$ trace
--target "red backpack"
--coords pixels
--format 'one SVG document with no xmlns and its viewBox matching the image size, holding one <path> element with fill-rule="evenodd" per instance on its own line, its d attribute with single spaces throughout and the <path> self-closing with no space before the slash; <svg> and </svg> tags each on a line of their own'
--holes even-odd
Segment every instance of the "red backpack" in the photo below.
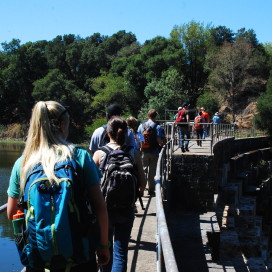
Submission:
<svg viewBox="0 0 272 272">
<path fill-rule="evenodd" d="M 194 128 L 196 129 L 200 129 L 204 126 L 201 124 L 198 123 L 203 123 L 202 117 L 201 116 L 197 116 L 194 121 Z"/>
<path fill-rule="evenodd" d="M 176 117 L 176 122 L 187 122 L 186 115 L 186 111 L 187 110 L 183 109 L 179 111 L 178 114 L 177 119 Z"/>
<path fill-rule="evenodd" d="M 149 149 L 150 150 L 154 149 L 158 146 L 157 141 L 157 137 L 156 130 L 157 124 L 155 123 L 151 125 L 146 123 L 144 123 L 143 126 L 143 135 L 144 139 L 143 148 L 145 150 Z"/>
</svg>

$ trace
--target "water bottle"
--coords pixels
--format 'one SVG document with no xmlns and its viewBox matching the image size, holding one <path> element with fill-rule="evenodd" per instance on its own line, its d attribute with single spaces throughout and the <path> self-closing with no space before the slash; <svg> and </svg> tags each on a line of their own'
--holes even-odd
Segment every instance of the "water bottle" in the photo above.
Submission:
<svg viewBox="0 0 272 272">
<path fill-rule="evenodd" d="M 14 234 L 22 233 L 23 229 L 24 219 L 24 213 L 22 211 L 18 210 L 17 209 L 17 213 L 13 215 L 13 219 L 12 222 L 13 224 Z"/>
</svg>

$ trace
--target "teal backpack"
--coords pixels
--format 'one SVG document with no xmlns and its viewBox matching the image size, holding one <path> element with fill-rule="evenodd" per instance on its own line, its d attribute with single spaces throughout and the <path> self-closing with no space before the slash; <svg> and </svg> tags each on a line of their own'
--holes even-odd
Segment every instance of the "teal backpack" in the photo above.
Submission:
<svg viewBox="0 0 272 272">
<path fill-rule="evenodd" d="M 58 182 L 51 185 L 43 170 L 42 164 L 39 164 L 28 174 L 24 192 L 25 212 L 25 228 L 22 234 L 23 237 L 17 237 L 17 245 L 21 260 L 24 265 L 39 269 L 47 268 L 50 269 L 66 269 L 74 265 L 88 262 L 91 256 L 91 251 L 90 238 L 95 236 L 89 230 L 94 230 L 93 223 L 91 214 L 84 197 L 84 190 L 81 186 L 80 181 L 76 170 L 77 166 L 74 160 L 69 159 L 55 165 L 55 175 L 59 178 Z"/>
</svg>

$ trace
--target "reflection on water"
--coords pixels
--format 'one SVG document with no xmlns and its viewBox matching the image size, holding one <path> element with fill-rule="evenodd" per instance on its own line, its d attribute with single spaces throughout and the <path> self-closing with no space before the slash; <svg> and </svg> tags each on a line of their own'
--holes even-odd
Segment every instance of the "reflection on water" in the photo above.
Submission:
<svg viewBox="0 0 272 272">
<path fill-rule="evenodd" d="M 15 244 L 13 240 L 13 230 L 11 222 L 7 219 L 6 212 L 0 215 L 0 241 L 1 263 L 1 271 L 8 271 L 6 272 L 15 271 L 13 272 L 21 271 L 22 267 L 20 262 Z M 7 200 L 7 190 L 9 182 L 9 179 L 12 167 L 17 158 L 21 156 L 24 146 L 23 144 L 17 143 L 0 143 L 0 205 L 6 204 Z"/>
<path fill-rule="evenodd" d="M 11 168 L 12 166 L 16 160 L 21 154 L 23 150 L 24 146 L 24 144 L 20 143 L 0 143 L 0 168 Z"/>
</svg>

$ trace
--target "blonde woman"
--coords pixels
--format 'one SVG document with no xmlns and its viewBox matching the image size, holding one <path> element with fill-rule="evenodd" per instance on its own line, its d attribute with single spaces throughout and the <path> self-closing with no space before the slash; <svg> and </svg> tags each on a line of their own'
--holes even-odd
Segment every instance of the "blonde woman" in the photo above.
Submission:
<svg viewBox="0 0 272 272">
<path fill-rule="evenodd" d="M 10 179 L 8 194 L 7 216 L 11 220 L 18 209 L 17 204 L 24 190 L 28 173 L 38 164 L 42 165 L 44 172 L 52 184 L 58 182 L 58 178 L 55 176 L 54 167 L 57 163 L 70 159 L 74 160 L 77 166 L 77 170 L 84 190 L 98 221 L 100 230 L 100 235 L 99 239 L 101 246 L 97 249 L 98 262 L 101 266 L 107 264 L 109 260 L 108 237 L 108 218 L 106 206 L 100 190 L 100 174 L 98 169 L 94 163 L 91 157 L 86 150 L 78 148 L 66 141 L 69 130 L 70 116 L 68 110 L 63 106 L 57 102 L 53 101 L 40 101 L 34 106 L 31 119 L 25 148 L 21 157 L 15 162 Z M 73 265 L 70 271 L 97 271 L 90 269 L 90 263 L 78 263 Z M 27 271 L 44 271 L 44 269 L 38 269 L 30 265 L 26 267 Z M 51 271 L 65 271 L 61 269 L 51 269 Z M 94 249 L 93 254 L 90 259 L 94 259 Z"/>
</svg>

